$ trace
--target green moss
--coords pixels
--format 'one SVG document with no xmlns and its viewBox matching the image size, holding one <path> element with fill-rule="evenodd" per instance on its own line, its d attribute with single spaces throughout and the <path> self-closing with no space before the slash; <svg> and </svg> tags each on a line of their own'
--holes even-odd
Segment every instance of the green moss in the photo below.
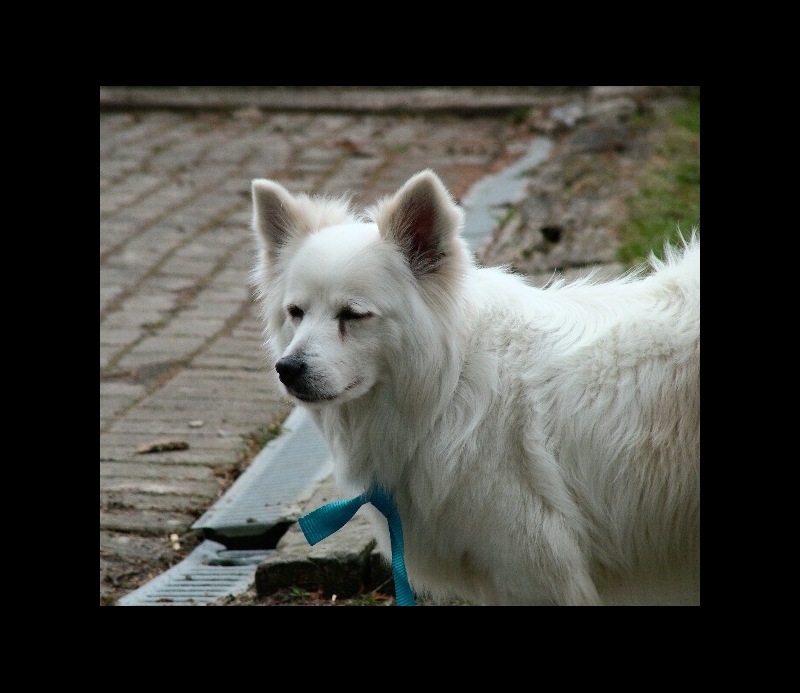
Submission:
<svg viewBox="0 0 800 693">
<path fill-rule="evenodd" d="M 667 131 L 659 151 L 660 156 L 645 174 L 638 192 L 628 200 L 629 215 L 627 221 L 620 230 L 621 245 L 618 259 L 627 266 L 642 262 L 652 251 L 659 257 L 663 257 L 664 242 L 677 242 L 681 234 L 687 236 L 700 225 L 700 96 L 695 93 L 683 107 L 660 117 L 669 118 Z"/>
</svg>

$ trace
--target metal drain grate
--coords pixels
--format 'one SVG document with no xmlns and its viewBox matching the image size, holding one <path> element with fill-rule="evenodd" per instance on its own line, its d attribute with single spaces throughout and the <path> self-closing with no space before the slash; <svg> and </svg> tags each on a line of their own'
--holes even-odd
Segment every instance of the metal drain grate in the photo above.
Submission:
<svg viewBox="0 0 800 693">
<path fill-rule="evenodd" d="M 230 595 L 234 596 L 247 590 L 253 583 L 257 566 L 261 560 L 275 550 L 258 550 L 236 551 L 227 550 L 225 546 L 207 539 L 180 563 L 119 600 L 118 606 L 207 606 L 220 598 Z"/>
</svg>

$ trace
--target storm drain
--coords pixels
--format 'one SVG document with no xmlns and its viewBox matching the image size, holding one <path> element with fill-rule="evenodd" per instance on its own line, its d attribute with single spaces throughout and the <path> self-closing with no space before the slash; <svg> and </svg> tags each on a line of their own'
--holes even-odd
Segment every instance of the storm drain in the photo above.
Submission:
<svg viewBox="0 0 800 693">
<path fill-rule="evenodd" d="M 228 550 L 224 545 L 206 539 L 183 561 L 119 600 L 118 606 L 197 606 L 207 605 L 225 596 L 234 596 L 247 590 L 253 583 L 256 569 L 261 560 L 274 550 Z"/>
<path fill-rule="evenodd" d="M 192 525 L 191 529 L 201 532 L 205 540 L 183 561 L 119 600 L 119 606 L 196 606 L 207 605 L 223 597 L 236 595 L 245 591 L 253 584 L 258 563 L 274 551 L 275 544 L 301 513 L 301 504 L 308 500 L 319 482 L 331 473 L 333 466 L 329 450 L 310 417 L 301 408 L 296 408 L 283 423 L 284 432 L 261 451 L 245 471 L 216 503 Z"/>
</svg>

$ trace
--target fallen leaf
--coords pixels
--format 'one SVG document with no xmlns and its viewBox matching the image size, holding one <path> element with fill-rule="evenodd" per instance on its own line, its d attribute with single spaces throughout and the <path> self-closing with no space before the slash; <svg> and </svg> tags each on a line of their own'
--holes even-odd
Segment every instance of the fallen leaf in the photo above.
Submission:
<svg viewBox="0 0 800 693">
<path fill-rule="evenodd" d="M 169 451 L 182 450 L 188 449 L 189 445 L 186 441 L 171 439 L 159 439 L 141 445 L 135 449 L 135 454 L 144 454 Z"/>
</svg>

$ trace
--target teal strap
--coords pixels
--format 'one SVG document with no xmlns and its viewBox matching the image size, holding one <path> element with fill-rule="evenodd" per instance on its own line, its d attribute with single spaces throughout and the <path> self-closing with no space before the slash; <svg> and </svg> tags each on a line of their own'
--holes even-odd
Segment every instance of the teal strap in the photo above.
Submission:
<svg viewBox="0 0 800 693">
<path fill-rule="evenodd" d="M 392 564 L 397 606 L 416 606 L 415 600 L 407 576 L 404 560 L 404 547 L 402 527 L 393 497 L 381 487 L 373 486 L 366 492 L 352 499 L 334 501 L 319 508 L 306 515 L 299 518 L 299 524 L 308 542 L 312 546 L 339 530 L 351 519 L 361 506 L 368 502 L 372 503 L 387 519 L 389 530 L 392 554 Z"/>
</svg>

